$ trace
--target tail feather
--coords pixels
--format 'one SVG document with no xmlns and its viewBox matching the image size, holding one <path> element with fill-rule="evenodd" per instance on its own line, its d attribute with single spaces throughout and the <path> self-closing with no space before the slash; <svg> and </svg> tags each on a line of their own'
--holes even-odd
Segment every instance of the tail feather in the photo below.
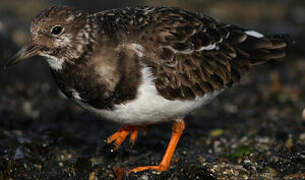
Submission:
<svg viewBox="0 0 305 180">
<path fill-rule="evenodd" d="M 274 50 L 268 49 L 257 49 L 259 50 L 252 51 L 251 59 L 251 63 L 253 64 L 262 62 L 267 61 L 273 59 L 277 59 L 285 57 L 286 54 L 284 49 L 272 49 Z"/>
<path fill-rule="evenodd" d="M 292 45 L 296 43 L 296 41 L 288 34 L 278 34 L 274 35 L 268 35 L 267 37 L 271 39 L 278 40 L 280 40 L 284 42 L 288 45 Z"/>
<path fill-rule="evenodd" d="M 262 63 L 266 62 L 270 60 L 277 59 L 284 57 L 285 57 L 286 53 L 285 52 L 286 47 L 291 44 L 294 44 L 295 42 L 290 36 L 286 34 L 272 35 L 267 35 L 265 36 L 261 34 L 254 31 L 250 31 L 252 32 L 250 33 L 245 33 L 248 35 L 246 40 L 242 43 L 240 45 L 240 49 L 248 54 L 249 54 L 250 62 L 253 65 Z M 262 36 L 257 36 L 257 35 L 261 35 Z"/>
</svg>

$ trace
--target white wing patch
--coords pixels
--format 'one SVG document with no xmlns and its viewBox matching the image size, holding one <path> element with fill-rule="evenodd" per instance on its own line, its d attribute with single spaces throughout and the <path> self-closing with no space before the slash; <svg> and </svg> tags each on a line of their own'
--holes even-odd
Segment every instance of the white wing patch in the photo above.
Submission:
<svg viewBox="0 0 305 180">
<path fill-rule="evenodd" d="M 258 38 L 263 38 L 264 36 L 264 35 L 256 31 L 252 30 L 249 30 L 244 32 L 249 36 L 255 37 Z"/>
<path fill-rule="evenodd" d="M 211 45 L 201 47 L 197 50 L 195 51 L 201 51 L 205 50 L 209 51 L 207 50 L 212 50 L 216 48 L 216 44 L 214 42 L 213 44 L 209 44 Z"/>
<path fill-rule="evenodd" d="M 185 55 L 191 54 L 195 51 L 209 51 L 215 49 L 217 47 L 216 44 L 217 43 L 212 43 L 214 44 L 211 44 L 207 46 L 203 46 L 198 49 L 194 50 L 190 48 L 186 49 L 182 51 L 177 50 L 174 48 L 168 45 L 169 46 L 163 46 L 163 48 L 165 48 L 169 49 L 175 53 L 173 54 L 187 54 Z"/>
</svg>

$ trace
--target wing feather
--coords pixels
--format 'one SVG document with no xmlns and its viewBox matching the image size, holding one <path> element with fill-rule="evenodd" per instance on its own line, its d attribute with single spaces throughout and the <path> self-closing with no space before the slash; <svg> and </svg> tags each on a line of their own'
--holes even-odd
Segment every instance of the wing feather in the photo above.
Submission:
<svg viewBox="0 0 305 180">
<path fill-rule="evenodd" d="M 145 49 L 143 61 L 146 65 L 152 68 L 155 78 L 155 84 L 160 94 L 168 99 L 193 99 L 197 96 L 202 96 L 217 89 L 221 89 L 229 87 L 238 82 L 243 75 L 250 69 L 252 64 L 263 62 L 273 59 L 277 59 L 285 55 L 284 50 L 288 42 L 278 36 L 265 36 L 262 34 L 254 31 L 241 28 L 237 26 L 221 23 L 205 15 L 176 8 L 161 7 L 159 8 L 154 7 L 152 11 L 144 7 L 142 21 L 146 25 L 138 35 L 139 42 Z"/>
</svg>

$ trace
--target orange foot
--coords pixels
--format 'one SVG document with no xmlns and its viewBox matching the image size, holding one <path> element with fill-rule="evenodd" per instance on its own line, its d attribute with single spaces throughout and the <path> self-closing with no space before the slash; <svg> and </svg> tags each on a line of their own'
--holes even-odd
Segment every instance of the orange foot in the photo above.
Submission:
<svg viewBox="0 0 305 180">
<path fill-rule="evenodd" d="M 130 133 L 131 133 L 129 141 L 130 141 L 130 145 L 133 146 L 135 143 L 136 139 L 138 135 L 138 126 L 130 126 L 126 125 L 121 128 L 115 133 L 107 139 L 107 142 L 108 144 L 114 142 L 115 146 L 115 149 L 116 151 L 123 142 L 129 134 Z"/>
<path fill-rule="evenodd" d="M 182 134 L 185 127 L 185 124 L 183 119 L 178 119 L 180 120 L 176 120 L 172 127 L 172 135 L 166 151 L 160 164 L 156 166 L 144 166 L 135 168 L 129 171 L 130 174 L 132 172 L 135 173 L 142 171 L 149 170 L 165 171 L 169 168 L 171 160 L 177 145 L 180 138 Z"/>
</svg>

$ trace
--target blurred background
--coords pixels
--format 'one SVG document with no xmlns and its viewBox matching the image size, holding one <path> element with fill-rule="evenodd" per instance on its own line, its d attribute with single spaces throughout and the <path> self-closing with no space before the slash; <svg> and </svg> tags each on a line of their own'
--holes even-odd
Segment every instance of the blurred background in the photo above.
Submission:
<svg viewBox="0 0 305 180">
<path fill-rule="evenodd" d="M 288 49 L 286 58 L 257 67 L 242 81 L 240 86 L 230 89 L 212 103 L 188 117 L 188 127 L 175 156 L 177 162 L 170 171 L 157 175 L 147 172 L 132 177 L 137 179 L 146 177 L 171 179 L 177 177 L 195 177 L 215 179 L 261 178 L 267 177 L 271 179 L 284 178 L 305 178 L 305 23 L 305 1 L 299 0 L 177 0 L 113 0 L 109 1 L 93 0 L 88 1 L 78 0 L 69 1 L 65 0 L 0 0 L 0 63 L 1 67 L 15 52 L 30 40 L 29 29 L 32 18 L 43 9 L 55 5 L 66 5 L 94 12 L 112 8 L 131 6 L 173 6 L 204 13 L 222 21 L 267 33 L 288 33 L 298 42 Z M 25 177 L 29 178 L 54 177 L 67 179 L 71 178 L 86 179 L 91 174 L 98 178 L 116 178 L 121 177 L 112 169 L 117 166 L 129 168 L 138 165 L 151 164 L 160 160 L 170 135 L 170 124 L 162 125 L 153 125 L 146 136 L 139 139 L 133 149 L 126 147 L 115 153 L 111 153 L 103 141 L 120 126 L 102 121 L 93 115 L 84 111 L 61 96 L 50 75 L 49 70 L 42 58 L 36 57 L 32 60 L 5 71 L 0 68 L 0 179 Z M 181 171 L 175 171 L 179 166 Z"/>
</svg>

